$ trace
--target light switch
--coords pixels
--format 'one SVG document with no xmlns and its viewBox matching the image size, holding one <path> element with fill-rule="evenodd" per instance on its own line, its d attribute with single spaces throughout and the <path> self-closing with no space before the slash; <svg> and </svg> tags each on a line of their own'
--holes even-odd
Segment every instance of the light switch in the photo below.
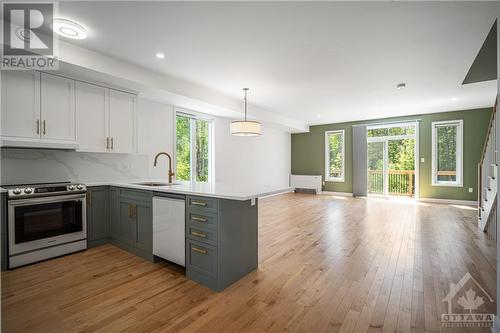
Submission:
<svg viewBox="0 0 500 333">
<path fill-rule="evenodd" d="M 469 192 L 469 193 L 473 193 L 473 188 L 468 188 Z"/>
<path fill-rule="evenodd" d="M 421 163 L 424 163 L 425 162 L 425 158 L 421 157 L 420 160 Z"/>
</svg>

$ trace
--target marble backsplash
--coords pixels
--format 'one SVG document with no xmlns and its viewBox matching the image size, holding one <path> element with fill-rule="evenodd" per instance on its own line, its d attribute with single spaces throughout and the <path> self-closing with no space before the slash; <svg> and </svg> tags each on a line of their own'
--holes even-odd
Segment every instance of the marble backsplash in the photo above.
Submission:
<svg viewBox="0 0 500 333">
<path fill-rule="evenodd" d="M 148 155 L 111 154 L 107 153 L 87 153 L 61 150 L 39 149 L 16 149 L 8 148 L 0 151 L 0 181 L 2 185 L 12 184 L 33 183 L 65 181 L 82 182 L 115 180 L 139 178 L 148 178 L 150 172 Z"/>
</svg>

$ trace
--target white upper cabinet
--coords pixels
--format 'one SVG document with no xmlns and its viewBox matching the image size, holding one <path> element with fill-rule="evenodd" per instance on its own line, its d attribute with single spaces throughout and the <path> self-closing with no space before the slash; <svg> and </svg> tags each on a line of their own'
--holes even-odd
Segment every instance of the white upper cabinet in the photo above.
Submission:
<svg viewBox="0 0 500 333">
<path fill-rule="evenodd" d="M 110 146 L 112 152 L 127 153 L 136 153 L 136 96 L 132 94 L 114 90 L 110 90 L 109 99 L 109 134 L 111 141 Z"/>
<path fill-rule="evenodd" d="M 2 83 L 1 122 L 2 136 L 19 138 L 24 139 L 40 139 L 40 73 L 31 71 L 2 71 Z"/>
<path fill-rule="evenodd" d="M 76 141 L 76 124 L 75 101 L 75 81 L 63 77 L 42 73 L 41 80 L 41 129 L 42 139 L 68 141 Z"/>
<path fill-rule="evenodd" d="M 76 149 L 80 151 L 95 152 L 137 153 L 136 95 L 55 75 L 33 71 L 2 71 L 1 128 L 0 138 L 1 146 L 18 147 Z"/>
<path fill-rule="evenodd" d="M 103 87 L 76 81 L 76 90 L 77 132 L 77 139 L 79 143 L 79 151 L 106 152 L 110 150 L 109 125 L 109 89 Z"/>
</svg>

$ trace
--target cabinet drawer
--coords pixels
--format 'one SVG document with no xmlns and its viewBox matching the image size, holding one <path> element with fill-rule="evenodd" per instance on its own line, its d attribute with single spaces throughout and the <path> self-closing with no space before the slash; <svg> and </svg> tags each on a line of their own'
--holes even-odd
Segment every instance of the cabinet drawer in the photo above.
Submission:
<svg viewBox="0 0 500 333">
<path fill-rule="evenodd" d="M 217 278 L 218 265 L 217 252 L 217 247 L 187 239 L 187 261 L 188 269 L 194 270 L 198 272 L 213 278 Z"/>
<path fill-rule="evenodd" d="M 186 237 L 195 240 L 214 245 L 218 244 L 217 243 L 217 232 L 214 230 L 212 230 L 204 228 L 197 227 L 196 225 L 188 224 L 186 230 Z"/>
<path fill-rule="evenodd" d="M 207 228 L 216 229 L 217 229 L 217 215 L 208 213 L 203 213 L 199 212 L 189 211 L 187 216 L 188 220 L 187 222 L 195 226 L 199 226 Z"/>
<path fill-rule="evenodd" d="M 217 199 L 213 198 L 201 197 L 196 197 L 188 196 L 187 199 L 187 206 L 189 210 L 194 210 L 206 212 L 217 213 L 218 209 L 218 203 Z"/>
<path fill-rule="evenodd" d="M 152 200 L 152 192 L 150 191 L 138 190 L 120 189 L 120 197 L 128 198 L 129 199 L 139 201 L 151 202 Z"/>
</svg>

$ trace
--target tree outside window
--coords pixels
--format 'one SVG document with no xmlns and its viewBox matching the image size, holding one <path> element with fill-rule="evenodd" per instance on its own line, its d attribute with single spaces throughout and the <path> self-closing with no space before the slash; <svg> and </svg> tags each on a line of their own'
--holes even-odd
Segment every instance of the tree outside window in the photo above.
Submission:
<svg viewBox="0 0 500 333">
<path fill-rule="evenodd" d="M 450 121 L 432 122 L 432 181 L 433 185 L 456 186 L 462 186 L 462 169 L 463 121 L 457 120 L 455 121 Z"/>
<path fill-rule="evenodd" d="M 200 182 L 208 182 L 210 179 L 211 157 L 211 132 L 212 122 L 181 115 L 176 115 L 176 171 L 177 179 L 188 181 L 194 180 Z"/>
<path fill-rule="evenodd" d="M 343 129 L 338 131 L 330 131 L 325 133 L 326 154 L 325 158 L 327 162 L 326 165 L 326 180 L 335 181 L 344 181 L 344 133 Z"/>
</svg>

